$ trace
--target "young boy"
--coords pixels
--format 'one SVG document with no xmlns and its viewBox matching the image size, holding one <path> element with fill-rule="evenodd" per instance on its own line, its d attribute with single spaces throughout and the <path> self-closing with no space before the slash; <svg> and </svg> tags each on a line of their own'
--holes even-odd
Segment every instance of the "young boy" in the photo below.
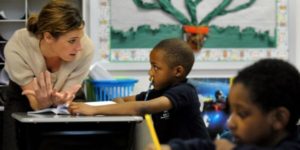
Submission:
<svg viewBox="0 0 300 150">
<path fill-rule="evenodd" d="M 189 140 L 185 141 L 181 140 L 173 140 L 167 145 L 162 145 L 163 149 L 182 150 L 220 149 L 251 150 L 263 150 L 267 149 L 286 150 L 300 150 L 300 140 L 297 134 L 297 122 L 300 116 L 299 105 L 300 101 L 299 97 L 300 83 L 300 75 L 296 68 L 284 61 L 276 59 L 264 59 L 240 71 L 234 81 L 229 94 L 229 104 L 231 112 L 228 122 L 228 126 L 233 135 L 235 144 L 225 140 L 218 140 L 213 143 L 198 139 Z"/>
<path fill-rule="evenodd" d="M 186 77 L 189 73 L 194 63 L 194 55 L 192 49 L 184 41 L 177 39 L 167 39 L 162 41 L 154 47 L 150 54 L 150 58 L 151 68 L 148 73 L 149 73 L 154 89 L 150 90 L 148 97 L 145 101 L 145 98 L 148 92 L 143 92 L 137 95 L 114 99 L 117 104 L 102 106 L 89 106 L 82 103 L 71 103 L 68 110 L 73 114 L 94 115 L 98 114 L 107 115 L 143 115 L 147 113 L 152 114 L 154 124 L 160 143 L 167 143 L 171 138 L 189 139 L 194 138 L 209 139 L 209 136 L 199 110 L 200 106 L 197 93 L 194 87 L 187 83 Z"/>
</svg>

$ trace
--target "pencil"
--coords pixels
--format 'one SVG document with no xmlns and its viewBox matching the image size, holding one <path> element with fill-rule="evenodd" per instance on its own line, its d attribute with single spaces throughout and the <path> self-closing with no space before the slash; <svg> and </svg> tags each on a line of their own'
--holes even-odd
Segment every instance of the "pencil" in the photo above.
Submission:
<svg viewBox="0 0 300 150">
<path fill-rule="evenodd" d="M 145 114 L 145 118 L 148 128 L 150 132 L 151 137 L 155 147 L 155 150 L 161 150 L 160 144 L 155 130 L 152 119 L 151 115 L 147 114 Z"/>
<path fill-rule="evenodd" d="M 155 147 L 155 150 L 161 150 L 160 144 L 153 124 L 152 118 L 150 114 L 145 114 L 145 118 L 148 129 L 149 129 L 150 135 Z M 146 101 L 148 98 L 151 88 L 151 87 L 153 83 L 153 77 L 150 78 L 150 83 L 146 94 L 145 97 L 144 101 Z"/>
<path fill-rule="evenodd" d="M 145 96 L 144 101 L 146 101 L 148 99 L 149 93 L 151 89 L 151 87 L 153 83 L 153 77 L 150 78 L 150 83 L 148 87 L 148 89 Z"/>
</svg>

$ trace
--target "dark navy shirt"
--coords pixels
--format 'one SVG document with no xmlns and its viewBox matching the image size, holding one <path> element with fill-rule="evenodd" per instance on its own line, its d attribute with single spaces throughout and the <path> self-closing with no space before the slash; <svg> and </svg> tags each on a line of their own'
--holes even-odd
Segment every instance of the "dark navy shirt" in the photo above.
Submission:
<svg viewBox="0 0 300 150">
<path fill-rule="evenodd" d="M 169 110 L 153 114 L 152 113 L 152 117 L 157 134 L 160 142 L 162 143 L 166 143 L 173 138 L 188 139 L 194 138 L 209 139 L 209 136 L 206 128 L 201 116 L 200 108 L 200 104 L 196 90 L 193 85 L 183 82 L 163 90 L 151 90 L 149 93 L 148 100 L 150 100 L 158 97 L 163 96 L 167 97 L 171 102 L 173 106 L 173 108 Z M 145 99 L 146 92 L 142 92 L 136 96 L 136 99 L 140 101 Z"/>
<path fill-rule="evenodd" d="M 273 147 L 261 147 L 253 145 L 238 145 L 232 150 L 300 150 L 300 139 L 298 135 L 291 135 L 284 139 L 276 145 Z M 214 142 L 204 140 L 202 139 L 198 139 L 186 140 L 186 141 L 178 139 L 174 139 L 170 141 L 169 144 L 170 145 L 172 150 L 214 150 L 216 149 L 214 144 L 212 143 Z"/>
</svg>

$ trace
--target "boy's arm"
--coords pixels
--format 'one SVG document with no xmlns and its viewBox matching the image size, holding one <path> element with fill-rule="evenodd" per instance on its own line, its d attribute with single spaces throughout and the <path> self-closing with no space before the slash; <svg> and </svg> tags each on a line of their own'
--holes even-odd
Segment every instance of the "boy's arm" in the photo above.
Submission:
<svg viewBox="0 0 300 150">
<path fill-rule="evenodd" d="M 136 101 L 136 100 L 135 96 L 136 97 L 134 94 L 133 96 L 121 97 L 119 97 L 112 100 L 117 103 L 122 103 L 127 102 Z"/>
<path fill-rule="evenodd" d="M 171 109 L 172 108 L 172 104 L 170 100 L 166 97 L 162 96 L 149 101 L 129 101 L 125 103 L 121 103 L 109 105 L 101 106 L 89 106 L 82 103 L 72 103 L 69 107 L 69 111 L 73 114 L 93 115 L 143 115 L 147 113 L 151 113 L 149 114 L 160 112 Z"/>
</svg>

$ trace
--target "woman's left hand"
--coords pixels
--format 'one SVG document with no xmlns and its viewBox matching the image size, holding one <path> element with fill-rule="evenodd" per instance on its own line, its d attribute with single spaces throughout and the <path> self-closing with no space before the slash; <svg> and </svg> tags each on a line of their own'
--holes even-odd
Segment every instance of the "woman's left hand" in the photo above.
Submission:
<svg viewBox="0 0 300 150">
<path fill-rule="evenodd" d="M 72 102 L 75 97 L 75 95 L 77 92 L 81 87 L 81 85 L 79 84 L 72 86 L 69 90 L 65 91 L 58 92 L 54 89 L 52 94 L 53 100 L 54 105 L 56 105 L 68 103 Z"/>
</svg>

